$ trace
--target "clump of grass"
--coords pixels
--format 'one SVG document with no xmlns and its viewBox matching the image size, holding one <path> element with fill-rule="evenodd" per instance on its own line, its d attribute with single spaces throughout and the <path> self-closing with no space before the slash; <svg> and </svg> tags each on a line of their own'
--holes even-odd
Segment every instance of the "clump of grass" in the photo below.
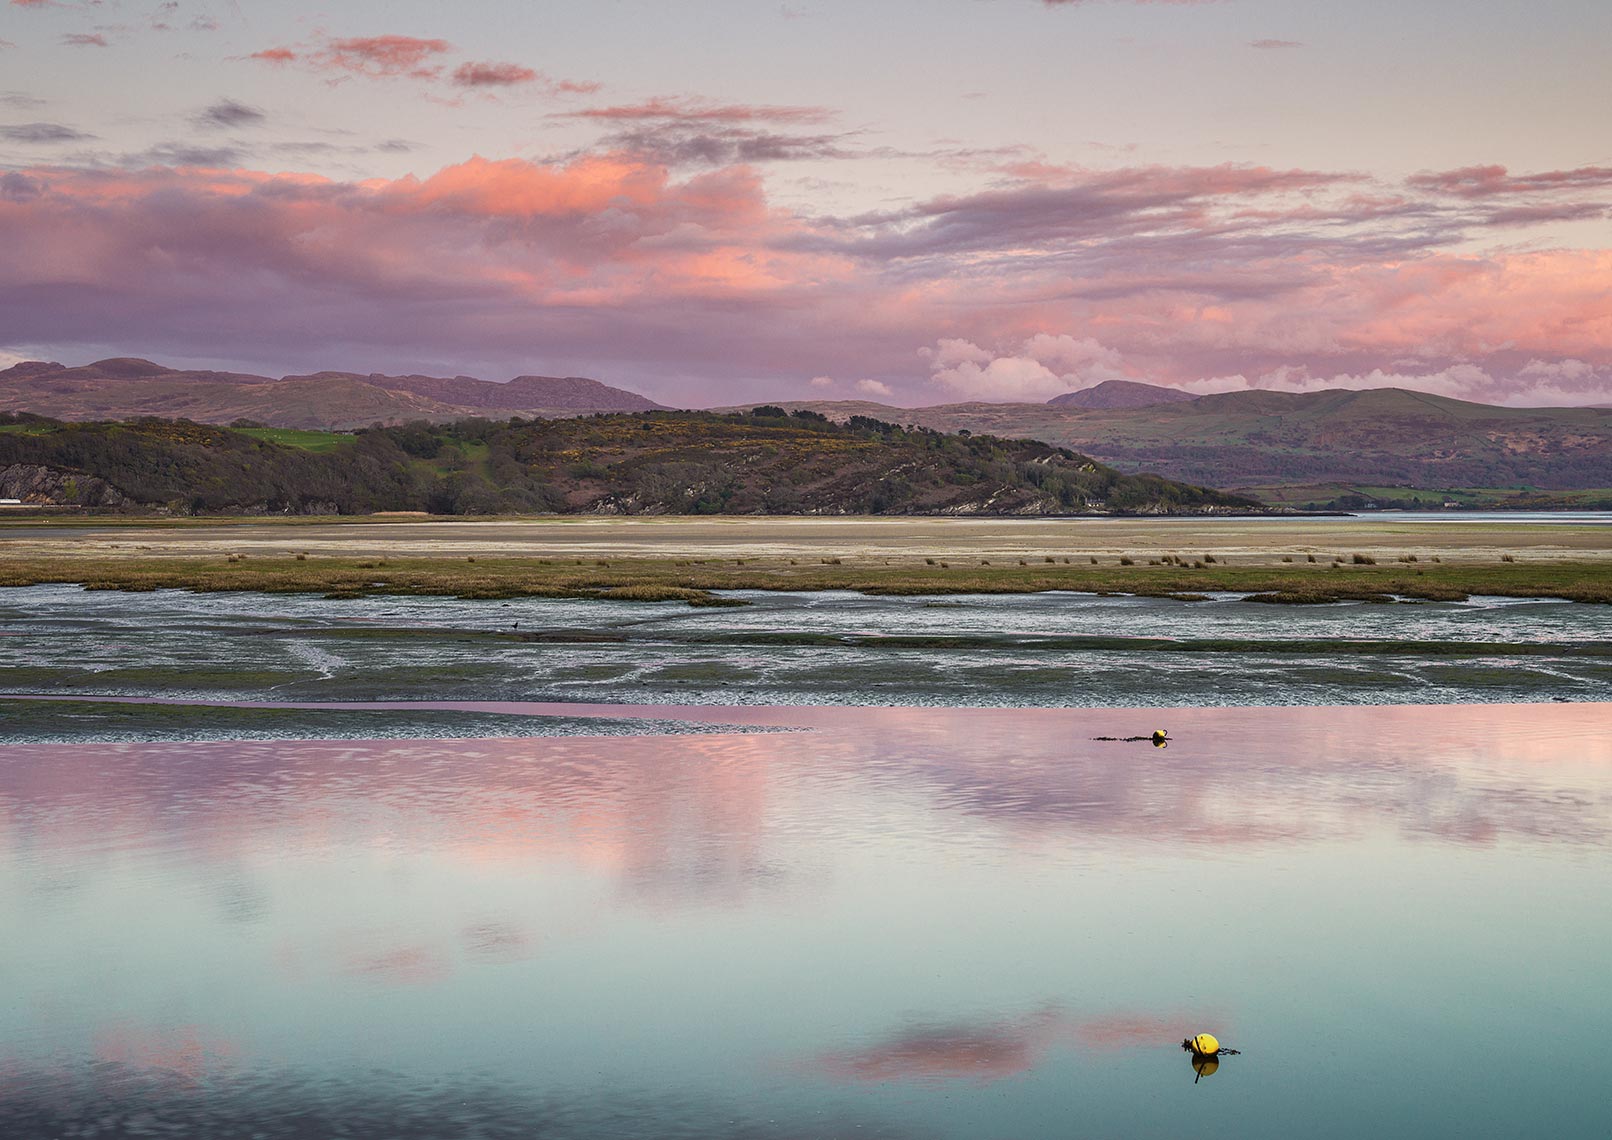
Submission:
<svg viewBox="0 0 1612 1140">
<path fill-rule="evenodd" d="M 822 564 L 827 565 L 841 565 L 842 561 L 838 556 L 831 558 L 825 558 L 821 559 Z"/>
<path fill-rule="evenodd" d="M 609 567 L 610 564 L 608 560 L 601 559 L 596 561 L 596 565 L 600 567 Z"/>
<path fill-rule="evenodd" d="M 1044 559 L 1045 563 L 1052 564 L 1056 564 L 1056 559 L 1051 556 L 1046 556 Z"/>
<path fill-rule="evenodd" d="M 1217 560 L 1215 556 L 1211 554 L 1205 553 L 1202 557 L 1202 564 L 1214 564 Z"/>
<path fill-rule="evenodd" d="M 365 561 L 357 563 L 357 568 L 366 569 L 371 569 L 376 568 L 377 563 L 373 561 Z"/>
<path fill-rule="evenodd" d="M 991 565 L 990 560 L 980 560 L 980 565 L 985 566 Z"/>
<path fill-rule="evenodd" d="M 1150 566 L 1156 566 L 1161 564 L 1160 560 L 1156 559 L 1149 559 L 1147 564 Z"/>
<path fill-rule="evenodd" d="M 1317 562 L 1317 559 L 1314 553 L 1309 553 L 1306 557 L 1307 562 L 1312 564 Z"/>
<path fill-rule="evenodd" d="M 1292 563 L 1294 560 L 1293 556 L 1289 555 L 1283 555 L 1280 560 L 1285 563 Z M 1311 560 L 1313 561 L 1313 557 Z"/>
<path fill-rule="evenodd" d="M 1501 561 L 1507 563 L 1513 563 L 1517 560 L 1514 555 L 1508 553 L 1501 556 Z"/>
<path fill-rule="evenodd" d="M 1200 560 L 1196 560 L 1191 564 L 1193 569 L 1202 569 L 1205 567 L 1205 563 Z"/>
<path fill-rule="evenodd" d="M 306 561 L 308 557 L 306 553 L 299 553 L 295 555 L 295 561 Z"/>
<path fill-rule="evenodd" d="M 1431 556 L 1431 561 L 1437 563 L 1441 563 L 1442 561 L 1441 557 L 1437 555 Z"/>
<path fill-rule="evenodd" d="M 937 564 L 936 559 L 932 558 L 925 558 L 925 565 L 933 566 Z"/>
<path fill-rule="evenodd" d="M 1028 562 L 1024 559 L 1020 559 L 1017 563 L 1021 566 L 1028 566 Z"/>
<path fill-rule="evenodd" d="M 649 584 L 637 584 L 612 588 L 602 592 L 603 596 L 613 599 L 647 602 L 672 601 L 681 601 L 698 606 L 716 606 L 743 604 L 736 599 L 725 599 L 701 589 Z"/>
<path fill-rule="evenodd" d="M 1122 566 L 1134 566 L 1136 561 L 1128 556 L 1122 556 L 1119 560 L 1119 564 Z"/>
<path fill-rule="evenodd" d="M 477 559 L 473 556 L 467 556 L 465 559 L 467 563 L 475 563 Z"/>
<path fill-rule="evenodd" d="M 940 568 L 949 568 L 949 563 L 945 561 L 941 561 L 939 564 Z"/>
<path fill-rule="evenodd" d="M 1098 565 L 1098 560 L 1095 556 L 1091 556 L 1089 560 L 1091 565 Z"/>
<path fill-rule="evenodd" d="M 1376 560 L 1374 557 L 1357 552 L 1352 555 L 1351 562 L 1356 565 L 1376 565 Z"/>
</svg>

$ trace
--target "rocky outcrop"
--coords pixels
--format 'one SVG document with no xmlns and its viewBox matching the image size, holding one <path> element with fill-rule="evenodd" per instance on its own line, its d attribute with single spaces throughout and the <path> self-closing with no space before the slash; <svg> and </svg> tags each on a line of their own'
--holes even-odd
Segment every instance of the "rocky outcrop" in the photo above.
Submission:
<svg viewBox="0 0 1612 1140">
<path fill-rule="evenodd" d="M 98 507 L 119 507 L 133 505 L 130 499 L 104 479 L 68 470 L 30 464 L 13 464 L 0 469 L 0 499 L 17 499 L 29 504 Z"/>
</svg>

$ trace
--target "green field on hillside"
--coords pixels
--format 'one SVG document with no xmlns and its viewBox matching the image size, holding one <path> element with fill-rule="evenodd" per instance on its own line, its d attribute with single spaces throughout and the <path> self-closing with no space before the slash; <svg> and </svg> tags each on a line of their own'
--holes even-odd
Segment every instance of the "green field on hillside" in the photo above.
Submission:
<svg viewBox="0 0 1612 1140">
<path fill-rule="evenodd" d="M 349 442 L 354 438 L 349 434 L 344 433 L 297 429 L 261 427 L 233 429 L 243 435 L 260 440 L 312 452 L 329 452 Z"/>
</svg>

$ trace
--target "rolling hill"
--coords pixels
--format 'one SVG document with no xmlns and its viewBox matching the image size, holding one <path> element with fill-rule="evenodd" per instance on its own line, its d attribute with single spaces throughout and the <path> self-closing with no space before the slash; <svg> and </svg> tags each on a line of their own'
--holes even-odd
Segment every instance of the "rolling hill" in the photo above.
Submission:
<svg viewBox="0 0 1612 1140">
<path fill-rule="evenodd" d="M 443 422 L 475 416 L 508 418 L 514 415 L 560 417 L 597 412 L 648 411 L 662 406 L 640 395 L 581 377 L 520 376 L 504 384 L 462 376 L 449 378 L 327 372 L 274 378 L 241 373 L 173 369 L 139 358 L 114 358 L 79 367 L 30 360 L 0 372 L 0 409 L 68 420 L 108 420 L 155 416 L 223 425 L 244 419 L 272 427 L 337 430 L 421 420 Z"/>
<path fill-rule="evenodd" d="M 1247 499 L 1149 476 L 1127 476 L 1072 452 L 1034 441 L 936 433 L 859 417 L 840 425 L 816 415 L 763 407 L 749 414 L 662 411 L 514 422 L 472 420 L 435 426 L 419 422 L 340 435 L 271 429 L 233 429 L 187 422 L 67 423 L 24 416 L 0 416 L 0 495 L 42 504 L 195 513 L 341 514 L 407 510 L 441 513 L 1068 515 L 1072 514 L 1241 512 L 1258 506 Z"/>
<path fill-rule="evenodd" d="M 965 429 L 1014 438 L 1031 438 L 1078 450 L 1125 471 L 1151 471 L 1172 479 L 1257 492 L 1261 487 L 1364 482 L 1379 486 L 1574 489 L 1612 485 L 1612 411 L 1594 408 L 1504 408 L 1398 389 L 1386 388 L 1297 394 L 1268 391 L 1235 392 L 1137 408 L 1082 409 L 1053 405 L 966 403 L 907 410 L 862 402 L 791 402 L 784 407 L 811 409 L 837 419 L 860 414 L 947 431 Z"/>
</svg>

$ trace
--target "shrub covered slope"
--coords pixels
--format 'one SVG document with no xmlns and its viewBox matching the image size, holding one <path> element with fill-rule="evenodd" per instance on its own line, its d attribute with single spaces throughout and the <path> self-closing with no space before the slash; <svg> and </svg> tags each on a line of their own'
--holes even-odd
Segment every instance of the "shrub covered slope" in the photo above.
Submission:
<svg viewBox="0 0 1612 1140">
<path fill-rule="evenodd" d="M 0 417 L 0 485 L 55 486 L 56 501 L 90 506 L 117 501 L 186 513 L 270 513 L 347 514 L 407 510 L 447 514 L 532 513 L 719 514 L 998 514 L 1155 513 L 1256 509 L 1254 501 L 1149 475 L 1125 475 L 1076 453 L 1041 442 L 907 428 L 859 416 L 839 425 L 813 413 L 762 407 L 746 413 L 658 412 L 596 415 L 573 419 L 415 423 L 333 436 L 230 428 L 148 419 L 127 423 L 64 423 L 27 416 Z"/>
</svg>

